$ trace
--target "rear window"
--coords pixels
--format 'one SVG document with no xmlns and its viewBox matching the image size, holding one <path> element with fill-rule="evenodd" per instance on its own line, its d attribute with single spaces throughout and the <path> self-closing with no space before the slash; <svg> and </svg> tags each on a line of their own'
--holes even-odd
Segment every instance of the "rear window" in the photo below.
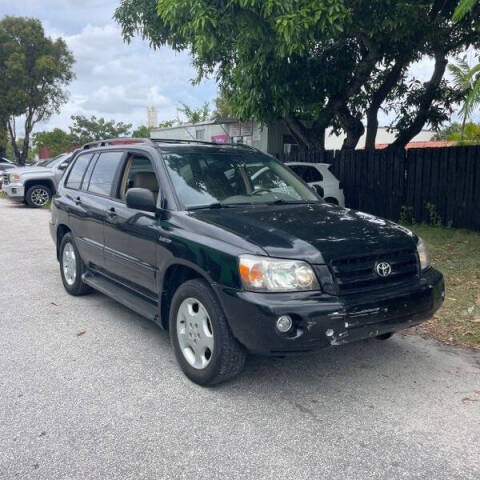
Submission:
<svg viewBox="0 0 480 480">
<path fill-rule="evenodd" d="M 110 195 L 117 170 L 121 161 L 124 152 L 107 152 L 100 155 L 92 172 L 87 190 L 92 193 L 103 195 Z"/>
<path fill-rule="evenodd" d="M 68 176 L 66 183 L 66 187 L 74 189 L 80 189 L 85 172 L 92 157 L 91 153 L 78 156 Z"/>
<path fill-rule="evenodd" d="M 307 183 L 318 182 L 323 181 L 323 177 L 320 171 L 316 168 L 312 166 L 304 165 L 291 165 L 290 168 Z"/>
</svg>

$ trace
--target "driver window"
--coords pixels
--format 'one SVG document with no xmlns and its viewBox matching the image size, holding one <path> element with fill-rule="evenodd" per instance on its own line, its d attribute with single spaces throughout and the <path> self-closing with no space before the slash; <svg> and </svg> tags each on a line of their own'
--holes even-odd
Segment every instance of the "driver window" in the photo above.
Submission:
<svg viewBox="0 0 480 480">
<path fill-rule="evenodd" d="M 144 188 L 152 191 L 156 201 L 159 191 L 158 182 L 151 161 L 145 157 L 136 155 L 132 155 L 127 160 L 120 185 L 120 190 L 118 196 L 121 200 L 125 201 L 127 191 L 131 188 Z"/>
</svg>

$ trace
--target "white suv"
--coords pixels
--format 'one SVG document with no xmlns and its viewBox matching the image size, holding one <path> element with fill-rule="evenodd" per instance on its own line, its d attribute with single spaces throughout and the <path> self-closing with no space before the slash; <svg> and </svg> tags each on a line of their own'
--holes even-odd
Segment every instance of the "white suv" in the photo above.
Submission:
<svg viewBox="0 0 480 480">
<path fill-rule="evenodd" d="M 332 203 L 344 207 L 345 205 L 345 200 L 343 190 L 341 183 L 333 174 L 330 169 L 331 165 L 324 163 L 290 162 L 284 163 L 307 183 L 316 189 L 317 193 L 328 203 Z"/>
</svg>

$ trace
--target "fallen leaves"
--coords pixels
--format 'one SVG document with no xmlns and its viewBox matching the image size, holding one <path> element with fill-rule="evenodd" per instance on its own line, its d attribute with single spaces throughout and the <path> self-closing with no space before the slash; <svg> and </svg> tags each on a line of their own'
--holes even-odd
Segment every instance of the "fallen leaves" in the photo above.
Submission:
<svg viewBox="0 0 480 480">
<path fill-rule="evenodd" d="M 86 332 L 86 330 L 81 330 L 77 332 L 76 336 L 78 337 L 84 335 Z"/>
</svg>

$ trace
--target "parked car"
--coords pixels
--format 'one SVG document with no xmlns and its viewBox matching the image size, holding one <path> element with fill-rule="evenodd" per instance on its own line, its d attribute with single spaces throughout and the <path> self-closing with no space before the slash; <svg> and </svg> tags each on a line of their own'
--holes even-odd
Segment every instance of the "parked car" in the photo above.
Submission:
<svg viewBox="0 0 480 480">
<path fill-rule="evenodd" d="M 274 158 L 247 146 L 231 146 L 182 141 L 146 140 L 137 144 L 108 146 L 108 142 L 87 145 L 77 153 L 60 182 L 52 204 L 50 230 L 55 244 L 64 288 L 72 295 L 83 295 L 94 289 L 104 293 L 168 330 L 177 361 L 185 374 L 197 384 L 209 385 L 227 380 L 242 371 L 247 352 L 283 356 L 375 337 L 385 340 L 397 331 L 420 323 L 432 316 L 444 300 L 443 275 L 431 267 L 425 243 L 409 230 L 386 220 L 326 203 L 310 187 Z M 268 169 L 272 187 L 258 186 L 252 175 L 262 169 Z"/>
<path fill-rule="evenodd" d="M 285 163 L 291 169 L 307 183 L 312 187 L 316 189 L 317 193 L 328 203 L 339 205 L 343 207 L 345 206 L 345 200 L 342 186 L 340 182 L 331 171 L 332 165 L 324 163 L 290 162 Z"/>
<path fill-rule="evenodd" d="M 56 192 L 56 187 L 65 170 L 69 164 L 72 158 L 72 154 L 68 153 L 64 153 L 54 158 L 39 163 L 33 166 L 18 167 L 7 171 L 3 173 L 3 182 L 2 191 L 6 193 L 10 200 L 20 202 L 24 202 L 31 207 L 38 208 L 45 206 L 50 202 L 52 197 Z"/>
<path fill-rule="evenodd" d="M 9 160 L 3 157 L 0 157 L 0 189 L 1 191 L 3 180 L 3 172 L 15 168 L 15 164 Z"/>
</svg>

